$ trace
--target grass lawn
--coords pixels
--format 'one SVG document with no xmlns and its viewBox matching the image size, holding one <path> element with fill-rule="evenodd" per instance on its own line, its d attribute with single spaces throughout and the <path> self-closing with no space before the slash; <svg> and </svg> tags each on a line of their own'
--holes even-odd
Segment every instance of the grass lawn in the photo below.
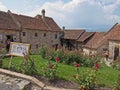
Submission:
<svg viewBox="0 0 120 90">
<path fill-rule="evenodd" d="M 112 87 L 114 83 L 115 82 L 116 82 L 118 78 L 118 74 L 120 74 L 120 71 L 114 69 L 110 67 L 108 67 L 102 64 L 101 67 L 98 72 L 97 81 L 98 84 L 104 85 L 108 87 Z M 74 65 L 69 65 L 61 64 L 62 63 L 58 64 L 57 76 L 60 78 L 67 80 L 73 81 L 74 80 L 73 75 L 77 73 L 76 68 Z M 47 60 L 43 59 L 42 59 L 40 55 L 31 55 L 31 59 L 32 57 L 35 61 L 35 65 L 38 72 L 38 74 L 41 74 L 42 76 L 42 67 L 46 65 Z M 21 61 L 22 63 L 23 57 L 13 57 L 12 62 L 15 66 L 15 67 L 17 70 L 19 65 L 20 66 Z M 3 66 L 1 67 L 6 68 L 8 67 L 10 58 L 7 58 L 3 59 Z M 79 67 L 81 73 L 88 68 L 85 67 Z"/>
</svg>

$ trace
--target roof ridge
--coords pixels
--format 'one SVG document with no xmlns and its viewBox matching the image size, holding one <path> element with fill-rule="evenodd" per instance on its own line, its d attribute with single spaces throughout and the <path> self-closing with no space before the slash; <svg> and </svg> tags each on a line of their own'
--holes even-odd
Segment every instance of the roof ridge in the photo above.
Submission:
<svg viewBox="0 0 120 90">
<path fill-rule="evenodd" d="M 21 26 L 21 25 L 19 21 L 14 17 L 13 13 L 12 13 L 9 9 L 7 13 L 10 15 L 10 16 L 15 24 L 19 27 L 20 30 Z"/>
<path fill-rule="evenodd" d="M 82 33 L 78 33 L 81 34 L 77 37 L 76 41 L 77 40 L 87 31 L 83 30 Z"/>
<path fill-rule="evenodd" d="M 45 24 L 48 28 L 48 29 L 52 30 L 52 29 L 48 24 L 45 19 L 44 17 L 43 19 L 42 19 Z"/>
</svg>

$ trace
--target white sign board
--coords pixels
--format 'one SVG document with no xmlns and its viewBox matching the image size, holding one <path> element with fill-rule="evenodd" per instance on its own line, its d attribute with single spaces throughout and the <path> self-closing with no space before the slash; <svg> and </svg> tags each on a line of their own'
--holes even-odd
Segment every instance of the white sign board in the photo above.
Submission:
<svg viewBox="0 0 120 90">
<path fill-rule="evenodd" d="M 26 44 L 22 43 L 11 42 L 10 45 L 10 47 L 9 54 L 15 56 L 22 56 L 30 54 L 29 53 L 30 44 Z"/>
</svg>

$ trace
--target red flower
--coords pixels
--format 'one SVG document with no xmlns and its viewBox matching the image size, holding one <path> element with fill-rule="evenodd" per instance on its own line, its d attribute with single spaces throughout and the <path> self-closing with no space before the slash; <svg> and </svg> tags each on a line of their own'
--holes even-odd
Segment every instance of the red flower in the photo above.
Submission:
<svg viewBox="0 0 120 90">
<path fill-rule="evenodd" d="M 79 64 L 75 64 L 76 67 L 79 67 L 81 65 Z"/>
<path fill-rule="evenodd" d="M 73 75 L 73 76 L 76 80 L 77 75 Z"/>
<path fill-rule="evenodd" d="M 94 66 L 95 69 L 97 69 L 101 66 L 97 63 L 95 63 Z"/>
<path fill-rule="evenodd" d="M 57 57 L 55 59 L 57 62 L 61 60 L 59 59 L 61 58 Z"/>
<path fill-rule="evenodd" d="M 50 63 L 49 68 L 51 68 L 52 70 L 53 65 L 51 64 Z"/>
</svg>

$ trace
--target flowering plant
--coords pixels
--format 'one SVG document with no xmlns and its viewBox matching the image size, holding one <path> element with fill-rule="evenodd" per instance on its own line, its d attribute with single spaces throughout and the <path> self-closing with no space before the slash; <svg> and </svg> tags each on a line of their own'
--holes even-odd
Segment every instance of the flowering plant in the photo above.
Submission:
<svg viewBox="0 0 120 90">
<path fill-rule="evenodd" d="M 96 60 L 94 64 L 94 69 L 97 70 L 101 67 L 100 66 L 98 62 Z"/>
<path fill-rule="evenodd" d="M 22 54 L 24 55 L 24 59 L 23 62 L 21 62 L 20 66 L 18 68 L 19 71 L 25 74 L 33 75 L 38 73 L 37 72 L 35 65 L 34 59 L 33 59 L 28 55 Z M 13 67 L 12 66 L 12 68 L 13 68 Z"/>
<path fill-rule="evenodd" d="M 59 59 L 61 58 L 57 57 L 55 58 L 56 62 L 59 62 L 61 60 Z"/>
<path fill-rule="evenodd" d="M 56 72 L 58 67 L 58 63 L 60 60 L 60 58 L 58 57 L 56 57 L 55 60 L 57 62 L 51 63 L 49 59 L 47 63 L 48 64 L 44 67 L 43 68 L 43 75 L 49 80 L 54 80 L 56 76 Z"/>
<path fill-rule="evenodd" d="M 78 68 L 80 65 L 81 64 L 76 64 L 74 65 Z"/>
<path fill-rule="evenodd" d="M 75 65 L 77 70 L 77 74 L 74 74 L 73 76 L 76 81 L 80 86 L 80 90 L 90 90 L 94 88 L 96 80 L 96 74 L 97 74 L 95 69 L 88 69 L 87 71 L 83 71 L 83 73 L 80 73 L 79 70 L 79 66 L 81 65 L 77 64 Z"/>
</svg>

